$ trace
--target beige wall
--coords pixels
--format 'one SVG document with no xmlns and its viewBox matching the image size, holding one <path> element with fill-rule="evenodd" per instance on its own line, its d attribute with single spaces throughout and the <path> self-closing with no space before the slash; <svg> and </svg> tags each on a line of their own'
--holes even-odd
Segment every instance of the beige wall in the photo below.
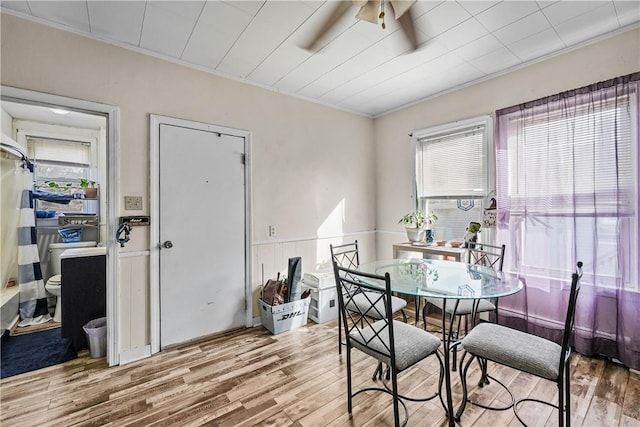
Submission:
<svg viewBox="0 0 640 427">
<path fill-rule="evenodd" d="M 405 231 L 397 223 L 402 214 L 411 209 L 413 155 L 409 133 L 414 130 L 482 115 L 491 114 L 496 110 L 607 79 L 640 71 L 640 30 L 636 29 L 603 41 L 492 79 L 421 103 L 375 120 L 376 172 L 377 258 L 391 258 L 391 244 L 406 240 Z"/>
<path fill-rule="evenodd" d="M 149 213 L 149 114 L 157 114 L 247 130 L 252 134 L 252 187 L 254 255 L 252 261 L 254 287 L 258 287 L 263 263 L 266 278 L 275 276 L 276 271 L 286 271 L 287 256 L 302 255 L 304 271 L 328 265 L 328 243 L 341 241 L 343 236 L 368 240 L 365 257 L 374 255 L 375 205 L 373 131 L 373 120 L 328 108 L 113 46 L 15 17 L 2 14 L 1 84 L 10 86 L 114 105 L 120 107 L 120 182 L 122 195 L 144 195 L 144 215 Z M 121 352 L 150 344 L 148 257 L 136 255 L 148 248 L 147 233 L 136 229 L 119 262 L 118 287 L 120 316 Z M 268 238 L 268 225 L 277 226 L 277 238 Z M 120 199 L 119 214 L 126 215 Z"/>
</svg>

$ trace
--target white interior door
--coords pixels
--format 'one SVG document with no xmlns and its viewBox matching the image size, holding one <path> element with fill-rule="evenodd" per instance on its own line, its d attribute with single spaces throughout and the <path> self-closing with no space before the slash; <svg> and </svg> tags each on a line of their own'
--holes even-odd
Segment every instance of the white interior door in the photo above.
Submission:
<svg viewBox="0 0 640 427">
<path fill-rule="evenodd" d="M 244 170 L 245 138 L 167 124 L 161 124 L 159 131 L 159 234 L 161 247 L 159 260 L 160 304 L 160 343 L 162 347 L 205 335 L 245 325 L 246 313 L 245 271 L 245 174 Z"/>
</svg>

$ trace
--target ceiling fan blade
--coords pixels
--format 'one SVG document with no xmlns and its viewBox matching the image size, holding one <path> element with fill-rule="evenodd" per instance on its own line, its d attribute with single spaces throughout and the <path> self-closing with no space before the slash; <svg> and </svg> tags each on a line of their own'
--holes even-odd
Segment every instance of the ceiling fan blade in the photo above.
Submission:
<svg viewBox="0 0 640 427">
<path fill-rule="evenodd" d="M 417 49 L 418 47 L 417 37 L 414 25 L 413 16 L 411 9 L 409 9 L 399 17 L 397 19 L 406 37 L 410 44 L 413 51 Z"/>
<path fill-rule="evenodd" d="M 393 8 L 395 15 L 396 20 L 397 20 L 417 1 L 415 0 L 390 0 L 390 2 Z"/>
<path fill-rule="evenodd" d="M 311 39 L 311 40 L 304 48 L 308 50 L 315 51 L 319 46 L 321 40 L 340 19 L 347 11 L 352 5 L 351 1 L 338 1 L 334 3 L 334 7 L 329 17 L 325 21 L 317 32 Z"/>
<path fill-rule="evenodd" d="M 380 4 L 380 0 L 368 0 L 359 10 L 356 16 L 358 19 L 377 24 L 378 20 Z"/>
</svg>

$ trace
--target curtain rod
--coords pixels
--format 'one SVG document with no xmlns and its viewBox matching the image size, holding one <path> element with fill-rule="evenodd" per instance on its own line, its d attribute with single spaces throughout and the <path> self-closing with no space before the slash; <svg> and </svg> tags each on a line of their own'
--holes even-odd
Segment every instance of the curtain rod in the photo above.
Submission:
<svg viewBox="0 0 640 427">
<path fill-rule="evenodd" d="M 1 150 L 18 157 L 22 160 L 28 160 L 28 159 L 25 153 L 18 147 L 8 144 L 1 142 L 0 143 L 0 148 Z"/>
</svg>

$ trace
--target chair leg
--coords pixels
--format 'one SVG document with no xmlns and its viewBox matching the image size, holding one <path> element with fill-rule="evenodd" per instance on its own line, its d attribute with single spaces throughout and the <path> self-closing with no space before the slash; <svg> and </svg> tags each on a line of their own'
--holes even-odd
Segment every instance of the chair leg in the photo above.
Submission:
<svg viewBox="0 0 640 427">
<path fill-rule="evenodd" d="M 565 396 L 564 400 L 565 408 L 565 414 L 566 426 L 571 426 L 571 414 L 570 391 L 570 374 L 569 359 L 565 363 Z"/>
<path fill-rule="evenodd" d="M 348 347 L 346 352 L 347 354 L 347 386 L 348 408 L 348 413 L 351 414 L 352 412 L 352 389 L 351 366 L 351 359 L 350 348 Z"/>
<path fill-rule="evenodd" d="M 342 321 L 340 313 L 339 312 L 338 319 L 338 354 L 341 355 L 342 353 Z"/>
<path fill-rule="evenodd" d="M 401 309 L 400 311 L 403 317 L 404 324 L 405 323 L 407 323 L 408 319 L 406 314 L 404 310 L 405 309 Z M 417 320 L 416 321 L 417 323 Z"/>
<path fill-rule="evenodd" d="M 392 392 L 393 397 L 394 417 L 394 421 L 395 427 L 400 427 L 399 406 L 399 401 L 397 381 L 397 372 L 395 367 L 391 367 Z"/>
<path fill-rule="evenodd" d="M 563 379 L 559 377 L 559 380 L 557 384 L 558 390 L 558 415 L 559 419 L 558 426 L 560 427 L 564 427 L 564 407 L 563 402 L 564 398 Z"/>
</svg>

